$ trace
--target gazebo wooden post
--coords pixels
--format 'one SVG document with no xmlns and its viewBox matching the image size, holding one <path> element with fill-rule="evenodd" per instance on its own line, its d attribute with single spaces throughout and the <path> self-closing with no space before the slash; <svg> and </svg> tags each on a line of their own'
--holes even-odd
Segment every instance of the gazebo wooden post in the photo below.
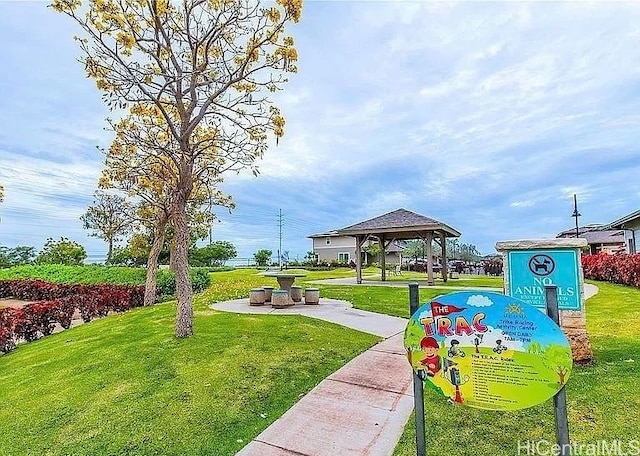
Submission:
<svg viewBox="0 0 640 456">
<path fill-rule="evenodd" d="M 362 284 L 362 248 L 363 240 L 364 236 L 357 235 L 356 238 L 356 274 L 357 284 Z"/>
<path fill-rule="evenodd" d="M 380 234 L 379 237 L 379 243 L 381 250 L 381 254 L 380 252 L 381 258 L 380 257 L 381 272 L 381 279 L 382 281 L 386 281 L 386 256 L 385 241 L 384 234 Z"/>
<path fill-rule="evenodd" d="M 427 259 L 427 281 L 428 285 L 435 285 L 433 273 L 433 259 L 432 248 L 433 232 L 429 231 L 426 235 Z"/>
<path fill-rule="evenodd" d="M 442 271 L 443 281 L 447 283 L 448 277 L 448 267 L 447 260 L 446 241 L 446 237 L 444 232 L 441 232 L 440 238 L 441 240 L 442 263 Z"/>
</svg>

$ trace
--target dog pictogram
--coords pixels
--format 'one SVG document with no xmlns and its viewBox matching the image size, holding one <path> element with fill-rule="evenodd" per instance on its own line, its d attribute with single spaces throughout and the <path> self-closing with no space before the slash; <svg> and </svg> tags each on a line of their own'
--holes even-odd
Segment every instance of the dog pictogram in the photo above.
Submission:
<svg viewBox="0 0 640 456">
<path fill-rule="evenodd" d="M 544 254 L 538 254 L 531 257 L 529 261 L 529 268 L 535 275 L 542 276 L 546 276 L 552 273 L 555 269 L 555 263 L 553 259 L 549 256 Z"/>
</svg>

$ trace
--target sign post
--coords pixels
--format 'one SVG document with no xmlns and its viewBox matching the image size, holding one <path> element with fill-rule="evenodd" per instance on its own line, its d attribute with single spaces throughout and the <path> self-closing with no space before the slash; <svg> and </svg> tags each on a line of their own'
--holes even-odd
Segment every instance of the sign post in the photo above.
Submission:
<svg viewBox="0 0 640 456">
<path fill-rule="evenodd" d="M 518 299 L 502 294 L 477 290 L 457 292 L 439 296 L 418 308 L 418 285 L 412 282 L 409 286 L 411 316 L 404 332 L 404 344 L 413 372 L 416 430 L 416 456 L 426 456 L 426 437 L 423 389 L 425 385 L 448 398 L 450 403 L 488 410 L 508 411 L 529 408 L 553 398 L 557 441 L 560 456 L 569 456 L 571 452 L 565 387 L 573 366 L 571 347 L 559 325 L 558 286 L 546 285 L 543 290 L 546 313 Z"/>
<path fill-rule="evenodd" d="M 414 408 L 416 424 L 416 456 L 426 456 L 426 437 L 425 424 L 424 401 L 423 393 L 424 383 L 424 371 L 418 370 L 413 370 L 413 377 L 414 403 Z M 417 311 L 419 307 L 419 292 L 417 283 L 409 283 L 410 310 L 410 316 L 413 316 Z"/>
<path fill-rule="evenodd" d="M 567 407 L 565 385 L 560 390 L 554 397 L 554 407 L 556 430 L 556 441 L 560 448 L 560 452 L 559 456 L 568 456 L 570 453 L 569 445 L 570 445 Z M 552 319 L 555 323 L 559 325 L 559 313 L 557 295 L 557 285 L 545 286 L 546 309 L 548 317 Z"/>
</svg>

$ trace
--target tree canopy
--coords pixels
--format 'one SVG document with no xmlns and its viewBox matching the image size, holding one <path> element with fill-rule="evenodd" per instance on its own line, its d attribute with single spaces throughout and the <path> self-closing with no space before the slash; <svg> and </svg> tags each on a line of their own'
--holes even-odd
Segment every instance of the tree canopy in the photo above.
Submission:
<svg viewBox="0 0 640 456">
<path fill-rule="evenodd" d="M 83 246 L 76 242 L 62 236 L 59 240 L 55 240 L 52 238 L 48 238 L 43 248 L 38 255 L 36 259 L 36 263 L 43 264 L 82 265 L 87 257 L 86 249 Z"/>
<path fill-rule="evenodd" d="M 254 257 L 255 261 L 258 266 L 267 266 L 271 258 L 272 252 L 273 251 L 265 249 L 261 249 L 254 253 Z"/>
<path fill-rule="evenodd" d="M 132 225 L 132 217 L 130 204 L 121 196 L 114 194 L 110 194 L 103 191 L 97 191 L 94 195 L 94 202 L 80 218 L 83 223 L 83 227 L 91 231 L 90 235 L 102 239 L 108 243 L 108 251 L 106 261 L 107 264 L 111 263 L 113 251 L 114 243 L 122 239 Z"/>
</svg>

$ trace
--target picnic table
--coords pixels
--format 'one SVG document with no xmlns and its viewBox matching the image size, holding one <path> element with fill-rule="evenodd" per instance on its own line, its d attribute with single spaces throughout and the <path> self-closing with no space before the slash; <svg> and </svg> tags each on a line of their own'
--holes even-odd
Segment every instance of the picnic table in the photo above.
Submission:
<svg viewBox="0 0 640 456">
<path fill-rule="evenodd" d="M 271 277 L 275 277 L 281 290 L 286 290 L 291 297 L 291 288 L 294 283 L 296 278 L 301 277 L 305 277 L 307 274 L 297 274 L 277 272 L 266 272 L 263 276 Z"/>
</svg>

